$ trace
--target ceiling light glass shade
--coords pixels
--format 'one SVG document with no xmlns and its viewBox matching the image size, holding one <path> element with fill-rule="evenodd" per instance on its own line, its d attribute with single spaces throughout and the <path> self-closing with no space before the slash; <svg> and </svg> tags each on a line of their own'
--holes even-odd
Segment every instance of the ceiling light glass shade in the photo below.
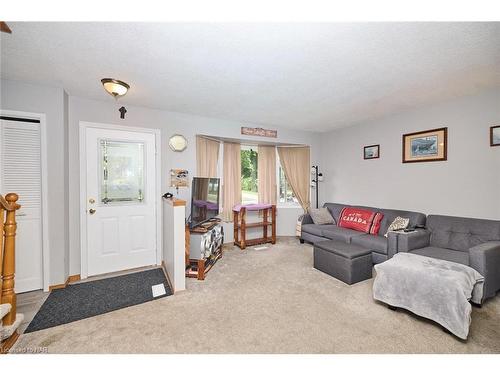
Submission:
<svg viewBox="0 0 500 375">
<path fill-rule="evenodd" d="M 111 95 L 116 98 L 117 97 L 124 96 L 127 92 L 130 87 L 128 84 L 122 81 L 114 79 L 109 78 L 105 78 L 101 80 L 101 81 L 105 90 Z"/>
</svg>

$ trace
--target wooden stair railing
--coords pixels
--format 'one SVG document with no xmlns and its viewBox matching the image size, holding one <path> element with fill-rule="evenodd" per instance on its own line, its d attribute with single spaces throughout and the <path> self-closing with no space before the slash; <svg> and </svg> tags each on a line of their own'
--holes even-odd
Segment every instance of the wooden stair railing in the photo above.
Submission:
<svg viewBox="0 0 500 375">
<path fill-rule="evenodd" d="M 17 194 L 13 193 L 9 193 L 4 197 L 0 195 L 0 285 L 0 304 L 11 304 L 10 312 L 3 318 L 2 322 L 4 326 L 12 325 L 16 319 L 16 307 L 17 303 L 16 296 L 14 289 L 15 281 L 15 239 L 17 226 L 15 216 L 17 210 L 21 207 L 17 202 L 19 198 Z"/>
</svg>

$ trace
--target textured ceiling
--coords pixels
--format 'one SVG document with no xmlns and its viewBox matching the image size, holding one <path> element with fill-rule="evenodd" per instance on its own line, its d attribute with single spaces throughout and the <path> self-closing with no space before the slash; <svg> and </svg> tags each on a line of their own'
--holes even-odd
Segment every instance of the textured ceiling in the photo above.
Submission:
<svg viewBox="0 0 500 375">
<path fill-rule="evenodd" d="M 1 77 L 62 87 L 71 95 L 101 100 L 114 100 L 102 88 L 100 78 L 111 77 L 127 81 L 132 87 L 122 103 L 239 121 L 246 123 L 323 131 L 352 124 L 450 98 L 474 93 L 489 87 L 500 86 L 500 23 L 407 23 L 255 24 L 119 23 L 23 23 L 9 22 L 13 35 L 1 34 Z"/>
</svg>

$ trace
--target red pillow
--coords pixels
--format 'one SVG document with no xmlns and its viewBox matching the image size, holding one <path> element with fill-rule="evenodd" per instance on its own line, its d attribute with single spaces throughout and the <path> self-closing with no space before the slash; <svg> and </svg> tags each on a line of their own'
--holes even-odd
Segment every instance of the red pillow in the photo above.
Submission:
<svg viewBox="0 0 500 375">
<path fill-rule="evenodd" d="M 344 207 L 340 213 L 338 226 L 372 234 L 377 234 L 380 228 L 380 224 L 383 217 L 382 213 L 378 213 L 367 210 L 356 208 L 348 207 Z"/>
<path fill-rule="evenodd" d="M 369 233 L 374 235 L 378 235 L 380 229 L 381 223 L 382 220 L 384 215 L 379 212 L 376 213 L 369 231 Z"/>
</svg>

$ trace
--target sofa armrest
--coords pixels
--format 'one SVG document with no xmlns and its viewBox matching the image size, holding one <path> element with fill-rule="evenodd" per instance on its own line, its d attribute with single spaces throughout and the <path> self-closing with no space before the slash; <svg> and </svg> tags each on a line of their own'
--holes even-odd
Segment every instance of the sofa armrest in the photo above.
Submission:
<svg viewBox="0 0 500 375">
<path fill-rule="evenodd" d="M 483 296 L 483 300 L 486 298 L 493 297 L 498 290 L 500 290 L 500 241 L 489 241 L 473 247 L 469 249 L 469 265 L 484 276 Z"/>
<path fill-rule="evenodd" d="M 430 232 L 426 230 L 417 230 L 413 232 L 409 232 L 397 233 L 397 252 L 407 252 L 416 249 L 429 246 L 430 244 Z"/>
<path fill-rule="evenodd" d="M 387 241 L 388 259 L 392 258 L 398 251 L 398 233 L 396 232 L 391 232 L 387 233 Z"/>
<path fill-rule="evenodd" d="M 313 224 L 313 221 L 310 215 L 306 213 L 302 215 L 302 219 L 301 223 L 302 225 L 307 224 Z"/>
</svg>

